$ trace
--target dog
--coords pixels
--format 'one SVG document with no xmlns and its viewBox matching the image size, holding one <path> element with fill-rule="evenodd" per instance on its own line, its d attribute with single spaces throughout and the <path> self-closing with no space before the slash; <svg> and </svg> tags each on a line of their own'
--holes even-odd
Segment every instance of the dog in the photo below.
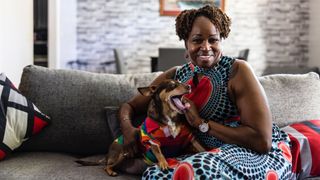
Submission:
<svg viewBox="0 0 320 180">
<path fill-rule="evenodd" d="M 174 80 L 165 80 L 157 86 L 152 85 L 147 87 L 139 87 L 138 90 L 142 95 L 152 97 L 148 107 L 147 117 L 139 128 L 140 128 L 140 135 L 138 138 L 140 148 L 144 161 L 148 166 L 157 163 L 161 170 L 165 170 L 169 168 L 166 158 L 180 156 L 184 149 L 190 147 L 197 152 L 201 152 L 205 151 L 202 145 L 194 137 L 186 120 L 182 120 L 181 115 L 185 112 L 186 108 L 182 100 L 183 95 L 191 93 L 191 86 L 179 82 Z M 76 162 L 85 166 L 105 164 L 105 170 L 109 176 L 115 176 L 118 174 L 112 169 L 126 159 L 127 154 L 124 150 L 123 145 L 120 141 L 124 137 L 120 135 L 111 145 L 108 153 L 105 159 L 97 162 L 92 162 L 77 160 Z"/>
</svg>

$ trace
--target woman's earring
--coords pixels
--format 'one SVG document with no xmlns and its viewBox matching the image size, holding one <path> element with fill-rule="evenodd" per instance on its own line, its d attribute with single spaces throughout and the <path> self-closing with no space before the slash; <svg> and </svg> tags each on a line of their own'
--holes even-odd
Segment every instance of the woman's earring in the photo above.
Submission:
<svg viewBox="0 0 320 180">
<path fill-rule="evenodd" d="M 188 53 L 186 51 L 185 53 L 185 58 L 188 59 L 189 57 Z"/>
</svg>

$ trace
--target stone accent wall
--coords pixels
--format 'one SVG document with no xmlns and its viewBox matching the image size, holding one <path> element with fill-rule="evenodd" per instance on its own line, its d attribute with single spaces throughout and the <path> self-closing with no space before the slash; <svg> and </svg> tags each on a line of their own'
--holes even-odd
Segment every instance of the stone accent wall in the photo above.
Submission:
<svg viewBox="0 0 320 180">
<path fill-rule="evenodd" d="M 78 22 L 77 31 L 77 60 L 87 62 L 87 70 L 91 71 L 106 72 L 113 72 L 114 68 L 113 64 L 110 65 L 109 69 L 100 64 L 114 60 L 113 49 L 118 47 L 122 50 L 128 66 L 129 73 L 150 72 L 150 56 L 158 56 L 158 47 L 184 47 L 183 41 L 179 41 L 175 33 L 175 17 L 159 16 L 159 0 L 78 0 L 77 15 Z M 226 5 L 226 13 L 231 17 L 233 22 L 230 37 L 223 42 L 224 52 L 225 55 L 236 56 L 241 49 L 250 48 L 249 61 L 255 70 L 259 75 L 267 65 L 272 66 L 302 66 L 307 65 L 308 58 L 309 6 L 309 0 L 297 0 L 293 1 L 281 0 L 243 0 L 239 1 L 233 0 L 227 0 Z"/>
<path fill-rule="evenodd" d="M 257 1 L 253 0 L 240 0 L 242 1 L 227 0 L 227 12 L 233 20 L 232 31 L 231 35 L 225 43 L 225 50 L 231 53 L 236 49 L 246 48 L 250 48 L 249 61 L 250 63 L 258 74 L 260 74 L 266 66 L 306 66 L 308 62 L 309 24 L 309 0 L 297 0 L 293 1 L 279 0 L 261 0 Z"/>
</svg>

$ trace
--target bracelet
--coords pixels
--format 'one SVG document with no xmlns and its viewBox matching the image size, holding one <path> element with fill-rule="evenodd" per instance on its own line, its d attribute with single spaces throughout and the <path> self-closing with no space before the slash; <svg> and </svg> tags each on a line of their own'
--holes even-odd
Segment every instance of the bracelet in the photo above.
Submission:
<svg viewBox="0 0 320 180">
<path fill-rule="evenodd" d="M 130 121 L 130 119 L 128 118 L 123 118 L 122 121 Z"/>
</svg>

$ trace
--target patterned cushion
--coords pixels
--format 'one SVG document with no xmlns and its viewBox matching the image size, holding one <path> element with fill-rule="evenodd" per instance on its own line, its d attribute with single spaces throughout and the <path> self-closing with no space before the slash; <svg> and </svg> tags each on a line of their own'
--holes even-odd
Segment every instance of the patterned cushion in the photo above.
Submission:
<svg viewBox="0 0 320 180">
<path fill-rule="evenodd" d="M 41 131 L 43 127 L 47 126 L 49 121 L 49 117 L 39 111 L 39 110 L 33 103 L 28 100 L 17 90 L 9 79 L 2 73 L 0 76 L 0 92 L 1 96 L 0 123 L 0 160 L 4 158 L 7 154 L 21 145 L 23 141 L 27 140 L 29 138 L 33 135 Z"/>
<path fill-rule="evenodd" d="M 299 123 L 296 123 L 283 128 L 281 129 L 288 133 L 291 140 L 291 148 L 293 165 L 292 170 L 294 172 L 297 179 L 303 179 L 307 177 L 312 177 L 320 175 L 320 145 L 319 147 L 320 141 L 320 120 L 310 120 Z"/>
</svg>

